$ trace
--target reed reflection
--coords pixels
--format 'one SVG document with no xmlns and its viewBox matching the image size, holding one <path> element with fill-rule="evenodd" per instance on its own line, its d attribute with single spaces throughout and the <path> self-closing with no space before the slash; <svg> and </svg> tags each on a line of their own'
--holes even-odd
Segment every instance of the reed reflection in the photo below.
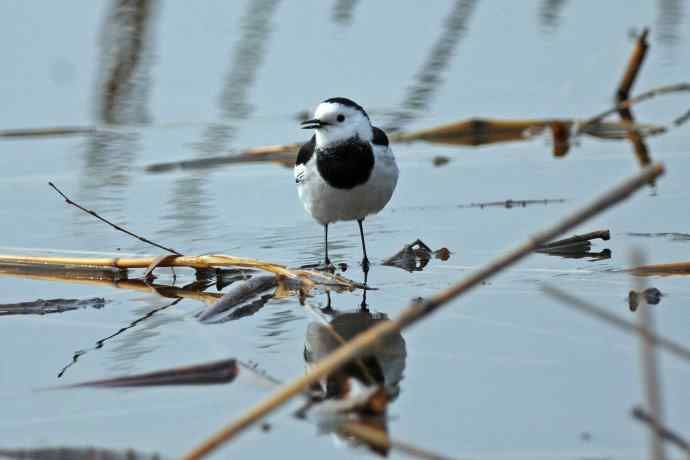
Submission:
<svg viewBox="0 0 690 460">
<path fill-rule="evenodd" d="M 421 68 L 415 76 L 415 82 L 407 88 L 401 111 L 397 113 L 386 127 L 386 130 L 399 130 L 428 110 L 433 98 L 443 82 L 442 75 L 450 63 L 461 38 L 466 34 L 468 22 L 476 6 L 476 0 L 457 0 L 445 19 L 441 34 L 435 43 Z"/>
<path fill-rule="evenodd" d="M 156 0 L 113 0 L 104 23 L 100 45 L 100 59 L 95 103 L 98 120 L 103 125 L 140 125 L 150 122 L 149 107 L 153 41 L 152 26 L 156 18 L 157 4 Z M 83 172 L 79 174 L 80 186 L 79 199 L 90 205 L 96 205 L 104 211 L 120 212 L 116 217 L 121 221 L 125 218 L 123 210 L 124 202 L 123 197 L 128 190 L 130 171 L 135 158 L 141 147 L 138 133 L 132 131 L 102 129 L 94 132 L 85 141 L 83 153 Z"/>
<path fill-rule="evenodd" d="M 539 21 L 541 26 L 547 31 L 552 32 L 558 29 L 563 15 L 563 11 L 569 0 L 543 0 L 540 5 L 539 10 Z"/>
</svg>

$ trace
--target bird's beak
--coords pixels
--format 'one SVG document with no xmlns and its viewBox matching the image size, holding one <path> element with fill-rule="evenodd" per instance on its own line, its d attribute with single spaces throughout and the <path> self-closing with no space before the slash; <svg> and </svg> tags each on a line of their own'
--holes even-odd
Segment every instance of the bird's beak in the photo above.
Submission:
<svg viewBox="0 0 690 460">
<path fill-rule="evenodd" d="M 301 129 L 318 129 L 323 127 L 329 125 L 329 123 L 315 118 L 314 119 L 310 119 L 305 121 L 300 124 Z"/>
</svg>

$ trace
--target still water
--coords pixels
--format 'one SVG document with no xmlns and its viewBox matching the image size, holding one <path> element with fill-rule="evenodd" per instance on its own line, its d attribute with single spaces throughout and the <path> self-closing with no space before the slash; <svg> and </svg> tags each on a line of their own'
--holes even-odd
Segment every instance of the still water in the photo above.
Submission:
<svg viewBox="0 0 690 460">
<path fill-rule="evenodd" d="M 111 126 L 80 136 L 0 140 L 0 253 L 92 256 L 159 255 L 147 246 L 66 205 L 46 184 L 51 180 L 75 200 L 122 225 L 187 254 L 226 253 L 296 266 L 321 260 L 323 230 L 302 211 L 290 168 L 264 162 L 204 170 L 149 174 L 144 169 L 154 163 L 217 155 L 249 147 L 307 140 L 298 116 L 329 96 L 347 96 L 363 104 L 377 125 L 418 130 L 470 117 L 516 118 L 587 117 L 608 107 L 634 42 L 630 35 L 649 25 L 651 48 L 634 90 L 685 81 L 690 73 L 688 2 L 566 1 L 486 2 L 468 0 L 428 2 L 204 2 L 192 10 L 183 2 L 152 2 L 136 14 L 117 14 L 131 2 L 7 2 L 0 6 L 0 54 L 2 58 L 0 129 Z M 626 297 L 634 282 L 619 270 L 629 265 L 630 250 L 639 247 L 653 263 L 687 260 L 690 240 L 656 233 L 690 233 L 688 125 L 647 141 L 653 159 L 664 162 L 669 172 L 657 184 L 577 230 L 611 229 L 611 241 L 594 243 L 594 252 L 609 248 L 612 258 L 598 261 L 534 255 L 405 333 L 397 397 L 389 408 L 388 430 L 392 436 L 448 455 L 479 458 L 646 458 L 647 432 L 628 413 L 642 399 L 637 340 L 562 306 L 541 293 L 542 283 L 555 284 L 632 320 Z M 0 317 L 0 447 L 92 446 L 180 456 L 268 393 L 251 382 L 167 389 L 34 391 L 39 388 L 236 357 L 285 382 L 306 370 L 304 349 L 315 319 L 295 298 L 273 299 L 251 316 L 218 324 L 201 324 L 195 317 L 205 305 L 189 298 L 151 314 L 172 299 L 118 288 L 2 275 L 0 279 L 1 304 L 63 298 L 103 298 L 105 303 L 57 314 Z M 414 298 L 430 296 L 639 169 L 629 143 L 582 139 L 564 159 L 553 159 L 549 138 L 541 137 L 525 142 L 470 148 L 415 143 L 393 145 L 402 173 L 390 206 L 365 225 L 371 268 L 367 301 L 372 313 L 393 317 Z M 370 456 L 290 416 L 298 402 L 270 417 L 271 431 L 251 430 L 216 454 L 216 458 L 345 458 Z M 690 344 L 690 288 L 685 277 L 652 277 L 645 280 L 665 295 L 653 311 L 660 333 Z M 690 435 L 690 366 L 664 354 L 660 361 L 666 424 Z M 349 266 L 345 275 L 361 282 L 359 237 L 356 223 L 338 223 L 330 228 L 330 257 Z M 424 270 L 410 273 L 380 263 L 418 237 L 434 249 L 446 246 L 452 253 L 448 261 L 432 259 Z M 688 107 L 687 95 L 658 100 L 634 109 L 640 122 L 667 123 Z M 332 294 L 332 308 L 344 314 L 358 311 L 362 292 Z M 556 199 L 526 207 L 466 207 L 473 202 Z M 192 270 L 177 272 L 178 286 L 194 281 Z M 325 294 L 308 299 L 312 306 L 326 306 Z M 158 282 L 173 282 L 170 270 L 160 270 Z M 441 168 L 431 162 L 438 155 L 452 160 Z"/>
</svg>

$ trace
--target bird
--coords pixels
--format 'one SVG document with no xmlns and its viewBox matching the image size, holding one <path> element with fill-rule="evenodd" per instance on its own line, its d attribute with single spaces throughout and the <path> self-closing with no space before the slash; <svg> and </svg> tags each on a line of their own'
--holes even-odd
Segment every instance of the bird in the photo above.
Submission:
<svg viewBox="0 0 690 460">
<path fill-rule="evenodd" d="M 390 200 L 397 185 L 399 170 L 386 133 L 371 123 L 369 116 L 362 106 L 345 97 L 334 97 L 325 100 L 318 105 L 312 118 L 301 123 L 301 129 L 314 129 L 314 134 L 299 150 L 294 169 L 294 176 L 299 197 L 305 209 L 324 228 L 325 266 L 330 268 L 331 264 L 328 254 L 328 225 L 340 221 L 358 221 L 363 255 L 362 266 L 366 273 L 369 268 L 363 225 L 364 219 L 382 210 Z"/>
</svg>

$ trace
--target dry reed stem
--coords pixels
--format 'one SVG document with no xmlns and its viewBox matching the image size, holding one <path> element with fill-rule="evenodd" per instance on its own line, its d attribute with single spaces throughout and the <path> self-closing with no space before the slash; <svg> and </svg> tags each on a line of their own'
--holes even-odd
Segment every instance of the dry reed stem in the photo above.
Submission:
<svg viewBox="0 0 690 460">
<path fill-rule="evenodd" d="M 663 264 L 656 264 L 644 265 L 625 270 L 634 275 L 646 276 L 657 275 L 664 276 L 681 274 L 686 275 L 690 274 L 690 261 L 686 261 L 682 262 L 678 262 Z"/>
<path fill-rule="evenodd" d="M 378 324 L 354 337 L 351 341 L 335 350 L 329 355 L 315 364 L 307 373 L 280 387 L 271 395 L 251 408 L 230 424 L 184 456 L 185 460 L 201 459 L 269 413 L 281 406 L 313 383 L 336 370 L 355 357 L 359 355 L 375 342 L 391 334 L 397 333 L 431 314 L 444 305 L 497 273 L 521 260 L 530 254 L 538 247 L 559 236 L 592 217 L 627 198 L 637 190 L 664 173 L 663 165 L 657 164 L 644 169 L 641 173 L 617 186 L 577 212 L 564 219 L 548 229 L 534 236 L 517 248 L 500 257 L 452 286 L 421 302 L 413 303 L 403 310 L 396 319 Z"/>
<path fill-rule="evenodd" d="M 292 143 L 290 144 L 261 146 L 247 149 L 241 152 L 195 159 L 158 163 L 149 165 L 144 169 L 148 172 L 160 173 L 176 169 L 204 169 L 224 165 L 251 162 L 275 162 L 287 165 L 293 165 L 301 143 Z"/>
<path fill-rule="evenodd" d="M 338 289 L 346 289 L 365 288 L 362 284 L 353 281 L 341 276 L 315 270 L 299 269 L 291 269 L 282 265 L 246 258 L 224 255 L 184 256 L 172 256 L 161 261 L 157 257 L 99 258 L 59 257 L 49 256 L 5 255 L 0 254 L 0 264 L 41 268 L 56 267 L 65 269 L 74 268 L 93 268 L 130 269 L 148 268 L 156 262 L 160 262 L 157 267 L 185 267 L 197 269 L 203 269 L 223 267 L 253 268 L 273 273 L 277 276 L 300 281 L 307 287 L 311 287 L 317 284 Z"/>
<path fill-rule="evenodd" d="M 663 336 L 658 335 L 653 332 L 630 321 L 613 314 L 602 308 L 581 299 L 551 285 L 546 284 L 542 286 L 542 291 L 549 296 L 559 301 L 563 304 L 574 308 L 606 322 L 626 332 L 647 336 L 653 343 L 677 357 L 690 363 L 690 350 L 681 344 Z"/>
</svg>

